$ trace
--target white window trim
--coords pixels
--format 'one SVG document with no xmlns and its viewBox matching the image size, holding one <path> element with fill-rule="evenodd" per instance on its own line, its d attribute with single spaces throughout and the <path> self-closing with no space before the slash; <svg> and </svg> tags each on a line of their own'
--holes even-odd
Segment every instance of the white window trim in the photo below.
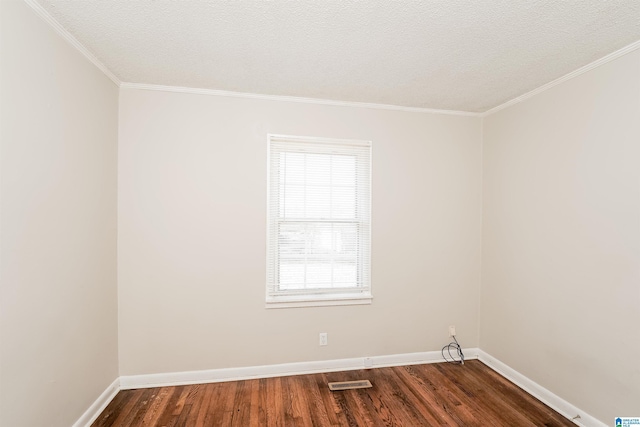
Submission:
<svg viewBox="0 0 640 427">
<path fill-rule="evenodd" d="M 372 170 L 371 152 L 369 152 L 369 170 L 368 183 L 369 193 L 368 208 L 369 212 L 368 227 L 369 244 L 367 250 L 369 259 L 365 267 L 367 276 L 369 280 L 368 287 L 365 291 L 353 292 L 329 293 L 325 292 L 317 294 L 275 295 L 271 294 L 269 280 L 267 280 L 266 291 L 266 302 L 265 307 L 269 309 L 286 308 L 330 306 L 359 305 L 371 304 L 373 299 L 370 270 L 371 264 L 371 183 Z M 271 176 L 271 143 L 273 139 L 280 141 L 290 140 L 297 142 L 304 142 L 328 144 L 366 146 L 371 148 L 371 141 L 326 138 L 273 134 L 267 134 L 267 262 L 267 271 L 269 267 L 269 263 L 275 261 L 270 259 L 269 248 L 273 223 L 270 212 Z"/>
</svg>

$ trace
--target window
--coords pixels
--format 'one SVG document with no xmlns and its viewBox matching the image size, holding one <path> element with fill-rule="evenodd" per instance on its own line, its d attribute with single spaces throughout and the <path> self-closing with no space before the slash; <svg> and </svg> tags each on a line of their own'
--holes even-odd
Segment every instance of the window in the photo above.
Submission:
<svg viewBox="0 0 640 427">
<path fill-rule="evenodd" d="M 268 307 L 367 304 L 371 302 L 370 269 L 370 194 L 371 144 L 367 141 L 357 141 L 269 135 L 267 283 L 266 300 Z"/>
</svg>

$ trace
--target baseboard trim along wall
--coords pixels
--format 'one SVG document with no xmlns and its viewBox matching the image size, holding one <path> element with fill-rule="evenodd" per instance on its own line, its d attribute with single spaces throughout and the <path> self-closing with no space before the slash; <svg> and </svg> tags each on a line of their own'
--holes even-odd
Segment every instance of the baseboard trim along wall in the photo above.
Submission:
<svg viewBox="0 0 640 427">
<path fill-rule="evenodd" d="M 478 349 L 477 358 L 486 365 L 527 392 L 567 418 L 571 420 L 579 426 L 586 427 L 607 427 L 607 425 L 548 390 L 492 356 L 483 351 Z"/>
<path fill-rule="evenodd" d="M 110 385 L 72 427 L 89 427 L 115 396 L 119 390 L 172 386 L 253 379 L 362 369 L 444 362 L 440 351 L 423 352 L 319 361 L 303 362 L 247 367 L 141 375 L 121 376 Z M 485 352 L 477 348 L 468 348 L 463 350 L 466 360 L 478 359 L 492 369 L 567 418 L 582 427 L 607 427 L 605 424 L 556 395 Z M 581 417 L 575 419 L 577 414 Z"/>
<path fill-rule="evenodd" d="M 249 367 L 232 368 L 145 375 L 120 376 L 120 389 L 146 388 L 242 380 L 262 378 L 331 372 L 383 367 L 443 362 L 441 351 L 402 354 L 319 361 L 290 363 Z M 478 352 L 477 348 L 463 349 L 466 359 L 476 359 Z"/>
<path fill-rule="evenodd" d="M 118 377 L 117 379 L 113 381 L 97 399 L 73 425 L 72 427 L 89 427 L 104 410 L 120 390 L 120 381 Z"/>
</svg>

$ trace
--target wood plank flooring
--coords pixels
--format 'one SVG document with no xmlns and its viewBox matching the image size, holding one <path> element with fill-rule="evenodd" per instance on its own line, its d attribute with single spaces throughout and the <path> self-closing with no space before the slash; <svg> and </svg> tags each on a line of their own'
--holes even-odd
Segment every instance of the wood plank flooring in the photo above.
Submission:
<svg viewBox="0 0 640 427">
<path fill-rule="evenodd" d="M 462 365 L 442 363 L 263 379 L 196 385 L 120 391 L 91 427 L 117 427 L 152 426 L 164 427 L 237 426 L 384 426 L 504 426 L 515 427 L 538 426 L 554 427 L 575 425 L 477 360 L 471 360 Z M 327 386 L 328 382 L 357 380 L 370 379 L 373 388 L 330 392 Z"/>
</svg>

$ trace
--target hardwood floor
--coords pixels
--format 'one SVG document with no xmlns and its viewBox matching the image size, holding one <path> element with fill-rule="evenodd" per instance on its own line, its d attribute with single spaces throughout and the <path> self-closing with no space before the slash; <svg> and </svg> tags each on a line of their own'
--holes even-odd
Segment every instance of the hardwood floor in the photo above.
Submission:
<svg viewBox="0 0 640 427">
<path fill-rule="evenodd" d="M 507 426 L 511 427 L 542 426 L 550 427 L 575 425 L 477 360 L 471 360 L 462 365 L 443 363 L 342 372 L 184 386 L 129 390 L 121 390 L 91 427 L 113 427 L 152 426 L 164 427 L 193 426 L 443 426 Z M 356 380 L 369 378 L 373 388 L 332 392 L 328 390 L 327 382 Z"/>
</svg>

